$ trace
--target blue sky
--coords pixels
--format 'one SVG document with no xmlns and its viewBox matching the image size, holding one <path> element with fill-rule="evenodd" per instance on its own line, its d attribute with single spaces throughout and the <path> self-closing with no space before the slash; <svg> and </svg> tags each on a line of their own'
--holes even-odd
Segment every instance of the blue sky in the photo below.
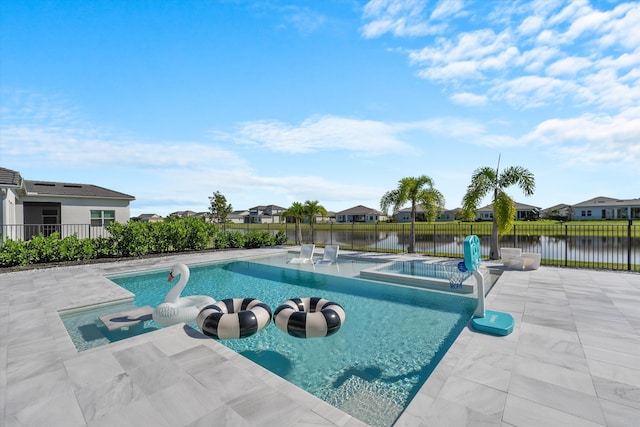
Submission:
<svg viewBox="0 0 640 427">
<path fill-rule="evenodd" d="M 475 168 L 489 166 L 523 166 L 536 177 L 536 193 L 527 199 L 516 186 L 507 190 L 515 200 L 543 208 L 562 203 L 574 204 L 599 195 L 626 199 L 640 196 L 640 2 L 578 0 L 504 1 L 418 0 L 324 1 L 84 1 L 6 0 L 0 3 L 0 166 L 19 171 L 25 179 L 95 184 L 136 196 L 130 214 L 153 213 L 164 215 L 180 210 L 207 211 L 212 193 L 220 191 L 235 210 L 273 203 L 288 208 L 294 201 L 317 200 L 328 210 L 339 211 L 359 204 L 378 209 L 380 198 L 404 177 L 428 174 L 445 197 L 447 209 L 458 207 Z"/>
</svg>

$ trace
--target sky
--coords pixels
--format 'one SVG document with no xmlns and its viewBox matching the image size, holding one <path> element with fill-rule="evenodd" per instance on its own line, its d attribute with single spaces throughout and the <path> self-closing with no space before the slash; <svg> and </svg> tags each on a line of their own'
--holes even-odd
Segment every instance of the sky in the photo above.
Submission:
<svg viewBox="0 0 640 427">
<path fill-rule="evenodd" d="M 640 1 L 578 0 L 509 1 L 505 0 L 325 0 L 319 1 L 89 0 L 3 0 L 0 4 L 0 166 L 20 172 L 24 179 L 97 185 L 134 196 L 130 214 L 154 213 L 164 216 L 179 210 L 207 211 L 214 192 L 221 192 L 236 211 L 272 204 L 287 208 L 294 202 L 317 201 L 328 210 L 336 212 L 360 205 L 380 210 L 380 198 L 404 177 L 429 176 L 446 199 L 446 209 L 459 207 L 474 170 L 481 167 L 523 166 L 535 176 L 536 192 L 528 198 L 517 185 L 506 190 L 515 201 L 544 209 L 561 203 L 574 204 L 599 196 L 626 199 L 640 197 Z"/>
</svg>

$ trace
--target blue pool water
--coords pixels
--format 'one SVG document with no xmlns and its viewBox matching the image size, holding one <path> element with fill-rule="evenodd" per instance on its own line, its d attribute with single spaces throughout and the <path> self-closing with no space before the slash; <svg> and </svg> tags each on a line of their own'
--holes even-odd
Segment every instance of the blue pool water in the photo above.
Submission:
<svg viewBox="0 0 640 427">
<path fill-rule="evenodd" d="M 191 277 L 182 295 L 210 295 L 217 299 L 252 297 L 263 301 L 274 310 L 281 303 L 293 297 L 319 296 L 341 304 L 346 311 L 346 322 L 337 333 L 326 338 L 298 339 L 283 333 L 272 324 L 254 336 L 239 340 L 226 340 L 220 342 L 289 381 L 371 425 L 390 426 L 411 400 L 472 316 L 476 303 L 475 299 L 405 287 L 392 286 L 366 280 L 335 276 L 244 261 L 191 268 Z M 172 285 L 167 284 L 167 271 L 113 279 L 116 283 L 135 294 L 135 306 L 158 306 Z M 100 343 L 100 325 L 83 325 L 86 329 L 81 341 L 86 343 L 89 330 Z M 152 320 L 138 326 L 141 333 L 159 327 Z M 113 307 L 105 307 L 103 314 L 117 312 Z M 75 328 L 67 326 L 73 338 Z"/>
</svg>

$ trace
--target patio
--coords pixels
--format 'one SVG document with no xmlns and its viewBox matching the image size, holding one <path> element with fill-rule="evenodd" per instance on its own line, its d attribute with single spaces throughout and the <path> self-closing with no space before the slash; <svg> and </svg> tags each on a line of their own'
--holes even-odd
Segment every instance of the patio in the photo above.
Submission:
<svg viewBox="0 0 640 427">
<path fill-rule="evenodd" d="M 168 269 L 177 261 L 193 264 L 266 254 L 289 249 L 261 249 L 215 252 L 16 272 L 0 274 L 0 424 L 6 426 L 195 426 L 228 425 L 232 426 L 287 425 L 363 426 L 362 422 L 289 383 L 212 340 L 181 324 L 78 354 L 59 317 L 57 311 L 131 297 L 129 293 L 103 276 L 133 270 Z M 640 417 L 640 274 L 542 267 L 533 271 L 506 271 L 486 299 L 487 309 L 510 312 L 517 322 L 513 334 L 499 338 L 465 329 L 398 421 L 395 426 L 465 426 L 469 425 L 550 426 L 611 426 L 636 425 Z"/>
</svg>

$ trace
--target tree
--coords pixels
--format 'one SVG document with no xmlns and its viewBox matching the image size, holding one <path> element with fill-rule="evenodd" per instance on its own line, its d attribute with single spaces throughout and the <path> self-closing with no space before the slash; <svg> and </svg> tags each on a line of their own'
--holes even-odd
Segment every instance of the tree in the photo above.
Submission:
<svg viewBox="0 0 640 427">
<path fill-rule="evenodd" d="M 294 202 L 291 206 L 282 213 L 283 218 L 294 218 L 295 220 L 296 244 L 301 244 L 302 242 L 301 222 L 306 216 L 306 211 L 305 207 L 302 203 L 298 202 Z"/>
<path fill-rule="evenodd" d="M 210 219 L 214 222 L 222 224 L 226 222 L 228 215 L 233 211 L 232 205 L 227 203 L 226 197 L 217 190 L 212 197 L 209 197 L 210 202 L 209 215 Z"/>
<path fill-rule="evenodd" d="M 477 169 L 472 173 L 471 183 L 468 187 L 462 202 L 465 219 L 470 220 L 474 219 L 480 202 L 487 194 L 492 193 L 493 222 L 490 244 L 490 259 L 495 260 L 499 258 L 498 250 L 499 236 L 509 232 L 515 220 L 516 209 L 515 203 L 505 191 L 508 186 L 517 185 L 527 197 L 533 195 L 535 188 L 535 180 L 533 175 L 528 169 L 518 166 L 507 167 L 500 173 L 499 168 L 500 158 L 497 168 L 483 167 Z"/>
<path fill-rule="evenodd" d="M 432 179 L 424 174 L 418 177 L 407 177 L 400 180 L 396 189 L 389 191 L 382 196 L 380 203 L 381 209 L 386 215 L 388 211 L 389 207 L 393 206 L 393 215 L 395 216 L 400 208 L 409 202 L 411 205 L 411 218 L 410 241 L 408 249 L 408 253 L 415 253 L 415 219 L 417 206 L 421 206 L 424 210 L 425 216 L 427 221 L 434 221 L 438 214 L 444 210 L 445 198 L 439 191 L 434 188 L 434 183 Z"/>
<path fill-rule="evenodd" d="M 313 244 L 314 232 L 314 226 L 317 215 L 321 215 L 324 218 L 327 214 L 327 210 L 316 200 L 312 201 L 307 200 L 304 205 L 306 219 L 307 217 L 311 228 L 311 238 Z"/>
</svg>

